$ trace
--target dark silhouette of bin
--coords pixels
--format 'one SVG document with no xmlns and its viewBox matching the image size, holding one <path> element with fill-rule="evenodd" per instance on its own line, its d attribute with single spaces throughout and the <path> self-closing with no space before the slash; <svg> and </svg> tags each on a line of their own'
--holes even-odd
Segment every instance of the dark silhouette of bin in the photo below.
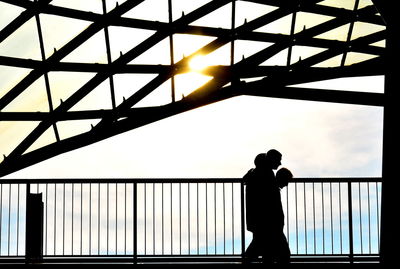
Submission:
<svg viewBox="0 0 400 269">
<path fill-rule="evenodd" d="M 28 193 L 27 196 L 26 219 L 26 254 L 25 252 L 27 262 L 38 262 L 42 260 L 43 256 L 43 210 L 44 206 L 42 200 L 42 193 Z"/>
</svg>

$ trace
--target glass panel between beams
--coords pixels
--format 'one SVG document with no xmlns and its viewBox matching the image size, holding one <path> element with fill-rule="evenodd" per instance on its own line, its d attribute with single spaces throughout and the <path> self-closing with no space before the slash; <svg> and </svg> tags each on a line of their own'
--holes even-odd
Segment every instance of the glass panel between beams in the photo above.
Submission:
<svg viewBox="0 0 400 269">
<path fill-rule="evenodd" d="M 229 3 L 208 14 L 199 19 L 189 25 L 202 26 L 218 28 L 231 29 L 232 25 L 232 20 L 231 22 L 232 14 L 232 5 L 233 4 Z"/>
<path fill-rule="evenodd" d="M 246 1 L 236 1 L 235 25 L 235 27 L 239 27 L 243 25 L 245 22 L 249 22 L 260 17 L 273 11 L 277 9 L 277 7 L 273 7 L 268 5 L 255 3 Z"/>
<path fill-rule="evenodd" d="M 382 31 L 383 31 L 387 28 L 385 26 L 381 25 L 374 24 L 361 22 L 355 22 L 354 25 L 351 38 L 353 40 L 361 37 L 366 36 Z"/>
<path fill-rule="evenodd" d="M 321 5 L 333 7 L 346 9 L 351 10 L 353 10 L 355 5 L 355 0 L 325 0 L 319 3 L 317 3 Z"/>
<path fill-rule="evenodd" d="M 70 111 L 93 110 L 112 109 L 112 103 L 110 85 L 109 79 L 106 79 L 95 88 L 92 90 L 78 102 L 70 109 Z"/>
<path fill-rule="evenodd" d="M 65 101 L 73 94 L 88 82 L 88 81 L 96 75 L 93 73 L 68 72 L 49 72 L 49 78 L 52 97 L 53 103 L 53 107 L 56 108 L 63 102 Z"/>
<path fill-rule="evenodd" d="M 21 14 L 24 10 L 24 9 L 14 5 L 1 2 L 0 3 L 0 30 L 7 26 L 10 23 Z"/>
<path fill-rule="evenodd" d="M 262 50 L 267 48 L 273 44 L 274 43 L 266 42 L 251 41 L 245 40 L 238 40 L 233 44 L 235 44 L 234 53 L 234 63 L 240 62 L 241 60 L 245 59 Z"/>
<path fill-rule="evenodd" d="M 5 112 L 49 112 L 49 107 L 45 84 L 44 77 L 42 76 L 33 83 L 20 94 L 12 101 L 1 111 Z"/>
<path fill-rule="evenodd" d="M 179 19 L 183 16 L 188 14 L 202 6 L 210 2 L 210 0 L 190 0 L 192 1 L 184 0 L 172 0 L 172 17 L 173 21 Z"/>
<path fill-rule="evenodd" d="M 114 61 L 132 50 L 136 49 L 138 45 L 139 45 L 153 34 L 154 34 L 154 31 L 139 29 L 135 28 L 119 27 L 112 26 L 107 29 L 109 29 L 110 45 L 111 49 L 112 61 Z M 130 61 L 139 56 L 144 51 L 138 51 L 135 55 L 131 57 L 132 58 L 127 60 Z"/>
<path fill-rule="evenodd" d="M 152 80 L 158 75 L 155 74 L 118 74 L 113 77 L 114 81 L 116 104 L 117 106 L 123 103 L 123 101 L 127 99 L 137 92 L 140 89 Z M 160 102 L 152 105 L 159 105 L 165 103 L 165 104 L 171 101 L 171 88 L 166 87 L 165 92 L 161 92 L 164 97 L 160 97 Z M 165 102 L 165 96 L 168 101 Z"/>
<path fill-rule="evenodd" d="M 1 76 L 0 85 L 0 98 L 2 98 L 7 92 L 21 81 L 27 75 L 28 75 L 31 70 L 29 69 L 6 66 L 0 65 L 0 72 Z"/>
<path fill-rule="evenodd" d="M 137 57 L 128 63 L 131 64 L 145 64 L 152 65 L 150 64 L 156 65 L 160 64 L 167 65 L 171 64 L 170 49 L 170 44 L 169 37 L 167 37 L 150 48 Z"/>
<path fill-rule="evenodd" d="M 123 15 L 123 17 L 146 20 L 150 21 L 169 22 L 168 5 L 168 0 L 146 0 Z"/>
<path fill-rule="evenodd" d="M 43 147 L 53 143 L 57 142 L 56 139 L 54 131 L 53 126 L 51 126 L 27 149 L 24 153 L 27 153 Z"/>
<path fill-rule="evenodd" d="M 36 128 L 39 123 L 37 122 L 22 121 L 14 122 L 6 122 L 0 121 L 0 162 L 3 162 L 4 156 L 2 155 L 8 156 L 26 137 L 31 132 Z"/>
<path fill-rule="evenodd" d="M 41 60 L 41 57 L 37 27 L 35 18 L 31 18 L 14 32 L 10 35 L 4 40 L 0 44 L 0 55 L 13 57 L 27 59 Z"/>
<path fill-rule="evenodd" d="M 89 22 L 58 16 L 44 14 L 40 14 L 41 25 L 43 37 L 46 58 L 50 57 L 55 52 L 60 49 L 77 36 L 91 24 Z"/>
<path fill-rule="evenodd" d="M 313 47 L 303 46 L 293 46 L 292 51 L 290 63 L 293 64 L 300 61 L 304 60 L 310 57 L 318 54 L 326 50 L 327 49 Z"/>
<path fill-rule="evenodd" d="M 58 123 L 57 124 L 58 129 L 60 137 L 61 140 L 75 136 L 81 134 L 88 132 L 92 129 L 92 126 L 95 126 L 100 120 L 95 119 L 97 120 L 80 120 L 62 121 Z"/>
<path fill-rule="evenodd" d="M 315 37 L 324 39 L 333 40 L 346 41 L 347 39 L 350 27 L 350 23 L 349 23 L 347 24 L 346 24 L 330 30 L 317 36 Z"/>
<path fill-rule="evenodd" d="M 295 87 L 312 88 L 321 89 L 349 91 L 365 92 L 384 93 L 384 76 L 363 76 L 361 77 L 340 78 L 334 79 L 326 80 L 307 83 L 292 85 L 291 86 Z"/>
<path fill-rule="evenodd" d="M 134 108 L 145 107 L 160 106 L 165 105 L 171 103 L 172 98 L 171 95 L 171 79 L 168 79 L 142 99 L 133 106 Z"/>
<path fill-rule="evenodd" d="M 50 2 L 52 3 L 50 4 L 57 6 L 64 7 L 72 9 L 97 13 L 103 13 L 102 4 L 102 0 L 87 0 L 83 1 L 79 0 L 54 0 Z M 109 1 L 107 0 L 107 2 L 111 2 Z"/>
<path fill-rule="evenodd" d="M 178 62 L 184 58 L 190 56 L 194 53 L 201 49 L 205 46 L 212 42 L 216 38 L 214 37 L 204 36 L 185 34 L 176 34 L 173 36 L 174 40 L 174 53 L 175 63 Z"/>
<path fill-rule="evenodd" d="M 88 63 L 101 63 L 103 64 L 108 62 L 107 59 L 106 41 L 105 38 L 104 29 L 95 34 L 69 54 L 63 59 L 62 58 L 61 62 L 67 62 Z"/>
</svg>

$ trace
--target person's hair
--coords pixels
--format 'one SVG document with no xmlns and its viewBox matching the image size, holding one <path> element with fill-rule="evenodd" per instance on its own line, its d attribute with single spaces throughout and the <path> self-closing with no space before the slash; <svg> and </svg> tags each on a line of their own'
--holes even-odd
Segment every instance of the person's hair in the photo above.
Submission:
<svg viewBox="0 0 400 269">
<path fill-rule="evenodd" d="M 258 154 L 255 158 L 254 163 L 256 167 L 260 167 L 266 164 L 265 163 L 265 162 L 267 158 L 267 154 L 265 153 L 262 153 Z"/>
<path fill-rule="evenodd" d="M 288 185 L 289 179 L 292 179 L 293 177 L 293 175 L 289 169 L 282 167 L 284 168 L 279 169 L 276 173 L 276 177 L 277 181 L 279 187 L 282 188 Z"/>
<path fill-rule="evenodd" d="M 266 154 L 266 157 L 269 159 L 274 159 L 281 158 L 282 156 L 282 155 L 279 151 L 275 149 L 273 149 L 269 150 Z"/>
<path fill-rule="evenodd" d="M 290 170 L 284 167 L 282 168 L 280 168 L 276 173 L 276 177 L 280 179 L 282 178 L 285 179 L 289 179 L 293 178 L 293 175 Z"/>
</svg>

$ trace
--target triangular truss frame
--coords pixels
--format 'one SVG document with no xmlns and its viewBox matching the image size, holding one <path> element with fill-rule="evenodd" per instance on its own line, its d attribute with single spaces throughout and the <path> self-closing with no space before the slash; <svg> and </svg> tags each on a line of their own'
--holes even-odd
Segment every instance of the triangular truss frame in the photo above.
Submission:
<svg viewBox="0 0 400 269">
<path fill-rule="evenodd" d="M 232 14 L 235 14 L 235 0 L 213 0 L 172 22 L 171 0 L 169 0 L 169 23 L 128 18 L 121 16 L 146 0 L 129 0 L 118 5 L 110 11 L 99 14 L 52 5 L 50 0 L 27 1 L 0 0 L 26 9 L 21 14 L 0 31 L 0 43 L 12 34 L 28 20 L 35 18 L 38 25 L 40 47 L 44 47 L 40 26 L 39 14 L 48 14 L 87 21 L 91 24 L 69 42 L 46 58 L 42 49 L 42 60 L 23 59 L 14 57 L 0 56 L 0 65 L 28 68 L 33 70 L 0 98 L 0 121 L 38 121 L 38 125 L 13 151 L 0 162 L 0 177 L 58 155 L 108 138 L 153 122 L 215 102 L 236 96 L 247 95 L 342 103 L 376 106 L 384 106 L 384 94 L 348 91 L 338 91 L 295 87 L 291 85 L 338 78 L 383 75 L 385 69 L 384 48 L 372 44 L 386 39 L 386 30 L 380 31 L 351 40 L 352 25 L 356 22 L 363 22 L 382 26 L 386 25 L 379 13 L 379 1 L 360 9 L 349 10 L 321 5 L 322 0 L 248 0 L 252 2 L 277 7 L 277 9 L 235 28 L 233 15 L 231 29 L 226 29 L 190 25 L 195 21 L 227 4 L 232 2 Z M 211 66 L 202 72 L 213 77 L 210 81 L 181 100 L 175 100 L 175 93 L 172 87 L 170 104 L 160 106 L 135 108 L 135 105 L 165 82 L 188 70 L 188 61 L 198 53 L 208 54 L 229 43 L 233 51 L 235 40 L 247 40 L 273 43 L 272 45 L 236 63 L 231 59 L 231 64 L 224 66 Z M 119 73 L 156 74 L 156 77 L 117 106 L 112 92 L 111 94 L 112 110 L 69 111 L 70 109 L 102 83 Z M 166 38 L 173 42 L 173 34 L 189 34 L 209 36 L 216 38 L 196 52 L 175 63 L 172 58 L 170 65 L 137 65 L 129 63 Z M 47 74 L 52 71 L 93 72 L 97 74 L 54 109 Z M 107 30 L 111 26 L 118 26 L 152 30 L 154 34 L 115 60 L 111 60 Z M 49 112 L 1 112 L 5 107 L 21 94 L 33 83 L 44 76 L 49 108 Z M 99 31 L 105 31 L 108 61 L 106 64 L 75 63 L 61 62 L 64 58 Z M 66 139 L 61 139 L 56 125 L 63 120 L 98 119 L 99 123 L 90 130 Z M 298 12 L 305 12 L 333 17 L 333 19 L 308 29 L 295 33 L 294 29 Z M 292 15 L 291 31 L 288 35 L 257 32 L 253 31 L 288 15 Z M 290 55 L 294 45 L 323 48 L 323 51 L 303 60 L 291 64 Z M 350 23 L 347 41 L 321 39 L 316 36 Z M 25 151 L 49 128 L 53 129 L 56 142 L 29 152 Z M 265 66 L 259 65 L 285 49 L 288 49 L 287 66 Z M 348 52 L 355 52 L 373 55 L 373 59 L 348 66 L 344 64 Z M 337 67 L 314 67 L 318 64 L 338 55 L 342 56 L 342 64 Z M 263 78 L 246 83 L 246 78 Z M 110 87 L 113 93 L 113 82 Z"/>
</svg>

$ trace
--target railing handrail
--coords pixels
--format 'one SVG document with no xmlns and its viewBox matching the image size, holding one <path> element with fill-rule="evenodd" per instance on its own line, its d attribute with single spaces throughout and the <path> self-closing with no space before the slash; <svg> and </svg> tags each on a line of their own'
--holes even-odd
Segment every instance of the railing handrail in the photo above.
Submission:
<svg viewBox="0 0 400 269">
<path fill-rule="evenodd" d="M 46 178 L 24 179 L 0 179 L 0 184 L 37 184 L 50 183 L 54 184 L 73 183 L 148 183 L 239 183 L 243 181 L 243 178 L 213 178 L 208 178 Z M 301 177 L 290 180 L 289 182 L 292 183 L 298 182 L 299 183 L 340 182 L 346 183 L 349 182 L 382 182 L 382 177 Z"/>
</svg>

